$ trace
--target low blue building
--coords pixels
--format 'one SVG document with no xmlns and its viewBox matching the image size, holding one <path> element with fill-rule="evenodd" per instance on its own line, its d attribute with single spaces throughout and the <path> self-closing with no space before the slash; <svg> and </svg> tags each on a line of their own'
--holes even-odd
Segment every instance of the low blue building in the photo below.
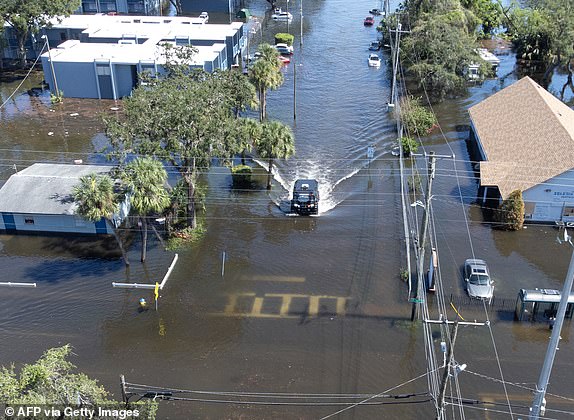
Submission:
<svg viewBox="0 0 574 420">
<path fill-rule="evenodd" d="M 90 14 L 91 13 L 127 14 L 146 15 L 161 15 L 161 0 L 82 0 L 78 13 Z"/>
<path fill-rule="evenodd" d="M 56 164 L 37 163 L 11 176 L 0 190 L 0 230 L 10 234 L 21 233 L 63 233 L 86 234 L 112 234 L 112 227 L 108 221 L 104 219 L 94 223 L 84 219 L 76 213 L 77 205 L 73 199 L 73 188 L 79 184 L 80 177 L 91 174 L 106 174 L 110 172 L 112 166 Z M 127 216 L 129 212 L 129 202 L 125 201 L 120 207 L 120 211 L 114 218 L 114 224 L 119 225 Z"/>
</svg>

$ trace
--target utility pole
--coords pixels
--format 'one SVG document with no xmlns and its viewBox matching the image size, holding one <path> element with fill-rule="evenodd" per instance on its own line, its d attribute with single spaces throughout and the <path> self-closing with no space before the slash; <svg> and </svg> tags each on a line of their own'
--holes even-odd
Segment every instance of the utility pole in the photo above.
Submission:
<svg viewBox="0 0 574 420">
<path fill-rule="evenodd" d="M 398 68 L 400 46 L 399 48 L 401 28 L 401 23 L 397 22 L 397 27 L 395 31 L 395 43 L 393 51 L 393 75 L 391 89 L 390 100 L 390 104 L 395 105 L 396 99 L 396 84 Z M 397 18 L 398 21 L 398 15 Z"/>
<path fill-rule="evenodd" d="M 60 93 L 57 82 L 56 76 L 52 59 L 51 54 L 51 50 L 47 34 L 41 36 L 41 38 L 45 38 L 47 47 L 50 64 L 52 76 L 54 80 L 55 96 L 60 99 Z"/>
<path fill-rule="evenodd" d="M 432 190 L 432 185 L 435 173 L 435 165 L 436 159 L 434 151 L 429 152 L 428 176 L 428 180 L 425 204 L 423 209 L 424 213 L 421 235 L 419 237 L 419 251 L 418 256 L 417 285 L 415 298 L 411 300 L 413 304 L 412 309 L 411 322 L 421 315 L 420 306 L 424 299 L 424 279 L 423 275 L 424 265 L 424 258 L 426 243 L 426 233 L 428 228 L 430 209 L 430 205 Z"/>
<path fill-rule="evenodd" d="M 451 333 L 450 344 L 448 348 L 447 358 L 447 362 L 444 368 L 443 375 L 440 388 L 439 397 L 438 418 L 439 420 L 444 418 L 444 409 L 446 389 L 450 372 L 450 370 L 453 360 L 453 352 L 457 336 L 458 326 L 459 325 L 457 321 L 454 322 L 454 327 Z"/>
<path fill-rule="evenodd" d="M 536 388 L 535 395 L 530 412 L 529 419 L 533 420 L 537 420 L 541 414 L 544 415 L 545 407 L 545 396 L 556 352 L 560 338 L 561 330 L 574 279 L 574 251 L 573 251 L 563 288 L 554 326 L 552 330 L 551 338 L 548 346 L 544 362 Z M 567 233 L 565 233 L 565 240 L 571 243 Z"/>
</svg>

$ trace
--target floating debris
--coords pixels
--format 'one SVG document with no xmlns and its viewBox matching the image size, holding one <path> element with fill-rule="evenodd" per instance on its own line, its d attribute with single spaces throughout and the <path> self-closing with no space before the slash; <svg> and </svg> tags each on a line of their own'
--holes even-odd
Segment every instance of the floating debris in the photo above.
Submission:
<svg viewBox="0 0 574 420">
<path fill-rule="evenodd" d="M 111 107 L 110 110 L 115 111 L 117 111 L 121 108 L 117 107 Z"/>
<path fill-rule="evenodd" d="M 72 113 L 68 115 L 72 116 L 71 117 L 79 116 L 79 113 Z"/>
<path fill-rule="evenodd" d="M 53 136 L 54 134 L 54 132 L 48 132 L 48 136 Z"/>
</svg>

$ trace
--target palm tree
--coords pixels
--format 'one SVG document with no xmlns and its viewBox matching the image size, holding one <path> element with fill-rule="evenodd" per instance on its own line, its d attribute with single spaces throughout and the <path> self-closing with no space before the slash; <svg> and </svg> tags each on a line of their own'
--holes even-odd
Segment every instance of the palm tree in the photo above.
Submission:
<svg viewBox="0 0 574 420">
<path fill-rule="evenodd" d="M 148 216 L 153 213 L 159 213 L 169 206 L 170 202 L 169 194 L 165 188 L 165 184 L 167 179 L 167 174 L 161 162 L 149 157 L 137 158 L 126 165 L 122 175 L 122 179 L 128 192 L 130 201 L 131 209 L 138 215 L 142 241 L 141 262 L 145 262 L 147 249 Z"/>
<path fill-rule="evenodd" d="M 254 63 L 249 72 L 249 76 L 252 82 L 255 86 L 259 97 L 260 109 L 260 121 L 263 122 L 266 118 L 266 94 L 269 89 L 276 90 L 283 82 L 283 75 L 280 70 L 280 64 L 277 58 L 278 56 L 278 52 L 268 44 L 264 44 L 259 47 L 262 57 Z"/>
<path fill-rule="evenodd" d="M 106 175 L 89 174 L 80 178 L 80 183 L 73 188 L 73 197 L 78 206 L 77 210 L 77 214 L 88 221 L 97 222 L 103 219 L 107 221 L 112 228 L 112 232 L 120 248 L 126 267 L 130 264 L 122 243 L 112 219 L 119 210 L 118 196 L 114 190 L 114 182 L 110 176 Z"/>
<path fill-rule="evenodd" d="M 268 159 L 268 172 L 267 189 L 271 190 L 272 171 L 274 159 L 280 158 L 285 159 L 293 155 L 295 151 L 294 142 L 294 136 L 290 127 L 278 121 L 271 121 L 263 123 L 260 137 L 255 145 L 258 155 L 264 159 Z"/>
</svg>

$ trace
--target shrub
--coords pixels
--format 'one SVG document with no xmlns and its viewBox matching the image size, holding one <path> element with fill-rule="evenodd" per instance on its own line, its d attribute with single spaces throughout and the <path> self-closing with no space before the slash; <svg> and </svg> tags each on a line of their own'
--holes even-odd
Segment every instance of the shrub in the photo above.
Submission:
<svg viewBox="0 0 574 420">
<path fill-rule="evenodd" d="M 418 143 L 414 138 L 406 136 L 407 137 L 401 137 L 399 141 L 400 141 L 403 151 L 403 156 L 406 157 L 410 156 L 411 153 L 416 153 L 418 149 Z"/>
<path fill-rule="evenodd" d="M 508 230 L 517 230 L 521 229 L 524 223 L 524 203 L 521 190 L 515 190 L 503 201 L 498 210 L 498 220 L 501 224 L 501 228 Z"/>
<path fill-rule="evenodd" d="M 290 46 L 292 46 L 294 39 L 294 35 L 287 33 L 279 33 L 275 34 L 275 44 L 282 43 L 284 43 Z"/>
<path fill-rule="evenodd" d="M 419 99 L 406 97 L 401 100 L 400 115 L 402 122 L 410 134 L 416 136 L 423 136 L 429 134 L 436 125 L 437 121 L 433 113 L 429 110 L 422 106 Z"/>
<path fill-rule="evenodd" d="M 233 187 L 246 187 L 251 185 L 251 181 L 252 169 L 250 166 L 244 165 L 236 165 L 231 167 L 231 171 L 233 183 Z"/>
</svg>

